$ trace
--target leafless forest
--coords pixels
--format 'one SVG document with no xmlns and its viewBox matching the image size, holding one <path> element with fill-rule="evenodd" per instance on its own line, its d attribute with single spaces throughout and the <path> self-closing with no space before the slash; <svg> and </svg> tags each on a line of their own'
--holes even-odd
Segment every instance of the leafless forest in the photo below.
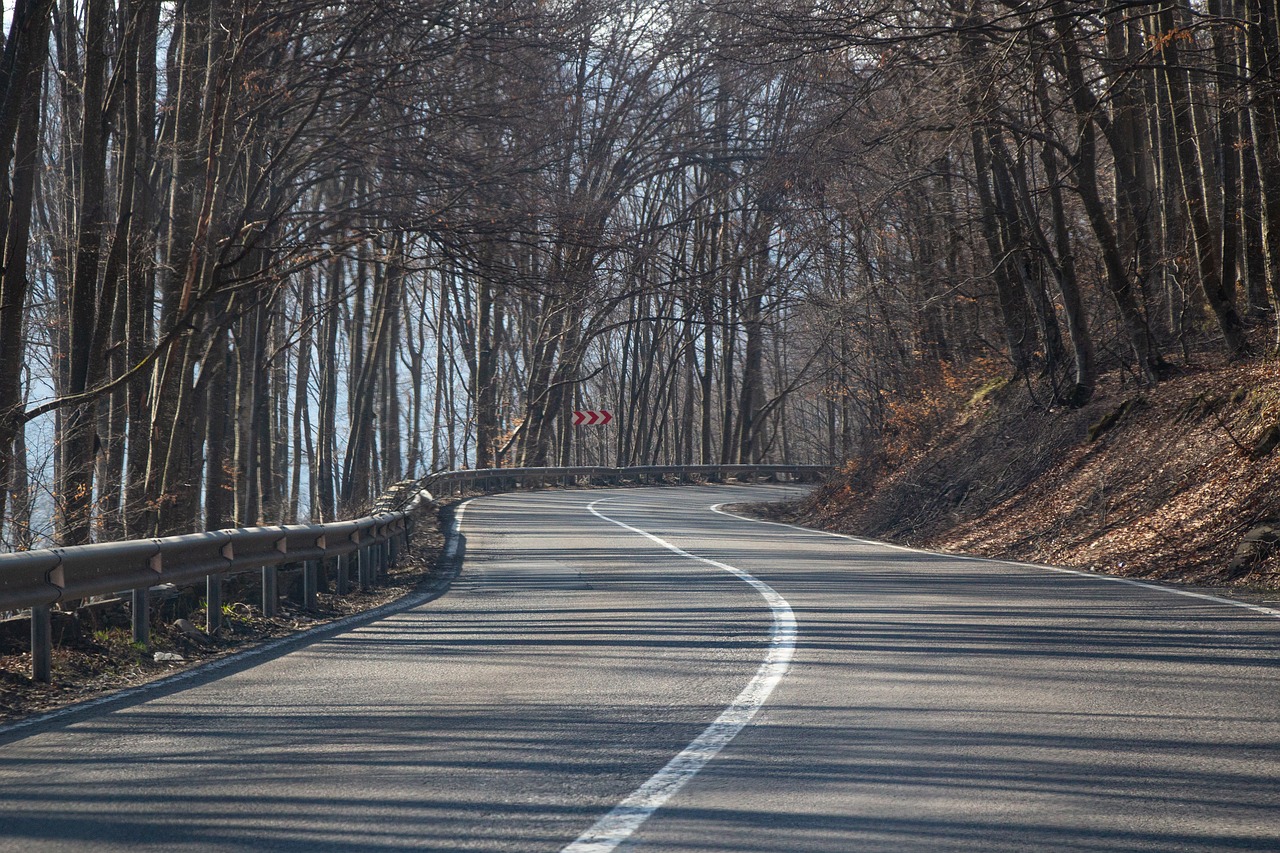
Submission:
<svg viewBox="0 0 1280 853">
<path fill-rule="evenodd" d="M 1280 8 L 1274 0 L 1168 0 L 1164 4 L 984 1 L 584 0 L 5 0 L 0 93 L 0 538 L 7 549 L 159 535 L 267 521 L 330 520 L 363 507 L 390 481 L 456 466 L 841 461 L 891 441 L 911 406 L 955 382 L 1014 377 L 1048 407 L 1082 406 L 1106 372 L 1138 385 L 1159 382 L 1172 365 L 1211 351 L 1236 360 L 1274 346 L 1280 289 Z M 613 410 L 609 427 L 571 426 L 576 408 Z"/>
</svg>

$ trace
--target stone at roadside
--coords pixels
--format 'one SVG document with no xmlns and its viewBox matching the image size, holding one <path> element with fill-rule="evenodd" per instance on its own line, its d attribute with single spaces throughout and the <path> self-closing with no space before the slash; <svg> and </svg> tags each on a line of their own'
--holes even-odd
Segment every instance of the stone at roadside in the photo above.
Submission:
<svg viewBox="0 0 1280 853">
<path fill-rule="evenodd" d="M 1228 570 L 1228 578 L 1237 578 L 1246 574 L 1273 554 L 1280 545 L 1280 520 L 1267 520 L 1255 526 L 1245 534 L 1237 548 Z"/>
<path fill-rule="evenodd" d="M 207 634 L 198 628 L 188 620 L 184 618 L 180 618 L 173 623 L 176 628 L 186 636 L 191 638 L 202 644 L 208 642 L 209 638 Z"/>
</svg>

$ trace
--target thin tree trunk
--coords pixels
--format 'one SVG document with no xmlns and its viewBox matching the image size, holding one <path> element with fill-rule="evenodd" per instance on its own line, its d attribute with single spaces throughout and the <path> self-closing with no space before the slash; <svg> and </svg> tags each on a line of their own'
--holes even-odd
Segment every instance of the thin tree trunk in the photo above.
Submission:
<svg viewBox="0 0 1280 853">
<path fill-rule="evenodd" d="M 1161 9 L 1159 17 L 1162 34 L 1168 36 L 1162 47 L 1162 68 L 1170 100 L 1169 107 L 1176 147 L 1182 193 L 1193 237 L 1202 290 L 1223 335 L 1225 349 L 1231 358 L 1240 358 L 1249 352 L 1243 324 L 1234 306 L 1230 289 L 1223 278 L 1221 235 L 1213 226 L 1204 189 L 1204 177 L 1201 172 L 1200 138 L 1196 131 L 1193 114 L 1194 106 L 1187 71 L 1181 67 L 1181 56 L 1176 35 L 1177 25 L 1172 6 Z"/>
</svg>

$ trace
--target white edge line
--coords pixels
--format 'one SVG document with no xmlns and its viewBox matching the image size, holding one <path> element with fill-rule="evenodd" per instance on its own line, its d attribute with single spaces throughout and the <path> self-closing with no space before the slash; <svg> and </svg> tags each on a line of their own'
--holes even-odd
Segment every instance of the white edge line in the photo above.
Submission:
<svg viewBox="0 0 1280 853">
<path fill-rule="evenodd" d="M 22 730 L 75 715 L 94 708 L 165 688 L 261 657 L 283 646 L 304 641 L 310 636 L 327 632 L 339 632 L 356 624 L 372 621 L 421 604 L 438 595 L 438 590 L 431 589 L 421 592 L 413 593 L 373 609 L 356 613 L 205 662 L 198 662 L 195 666 L 137 686 L 103 695 L 36 716 L 0 725 L 0 737 L 5 737 Z M 454 515 L 443 557 L 451 561 L 457 554 L 461 520 L 468 500 L 459 504 Z"/>
<path fill-rule="evenodd" d="M 1280 610 L 1209 594 L 1168 587 L 1133 579 L 1061 567 L 1017 561 L 1011 561 L 931 551 L 786 523 L 757 519 L 722 510 L 723 504 L 717 504 L 710 509 L 719 514 L 754 523 L 784 527 L 808 533 L 840 538 L 862 544 L 882 547 L 957 560 L 1017 566 L 1078 576 L 1099 581 L 1118 583 L 1185 597 L 1195 598 L 1236 607 L 1273 617 L 1280 617 Z"/>
<path fill-rule="evenodd" d="M 738 734 L 758 712 L 787 671 L 794 653 L 797 629 L 794 614 L 790 606 L 772 587 L 741 569 L 690 553 L 648 532 L 609 517 L 596 510 L 596 505 L 612 498 L 603 498 L 588 504 L 587 509 L 599 518 L 642 536 L 681 556 L 727 571 L 753 587 L 768 603 L 773 619 L 768 649 L 765 658 L 752 679 L 727 708 L 694 740 L 662 768 L 571 843 L 561 853 L 608 853 L 628 838 L 659 808 L 680 790 Z"/>
</svg>

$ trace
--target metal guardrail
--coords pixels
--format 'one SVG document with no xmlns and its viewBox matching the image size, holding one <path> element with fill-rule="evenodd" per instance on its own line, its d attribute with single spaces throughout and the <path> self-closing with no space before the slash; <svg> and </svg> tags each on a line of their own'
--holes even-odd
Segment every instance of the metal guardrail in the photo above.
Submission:
<svg viewBox="0 0 1280 853">
<path fill-rule="evenodd" d="M 405 532 L 407 511 L 346 522 L 233 529 L 144 540 L 135 540 L 32 551 L 0 554 L 0 610 L 15 610 L 161 584 L 187 584 L 209 576 L 233 574 L 252 569 L 312 561 L 352 553 L 363 546 L 383 543 Z"/>
<path fill-rule="evenodd" d="M 142 540 L 133 540 L 0 554 L 0 611 L 30 609 L 34 679 L 48 682 L 51 669 L 51 607 L 59 602 L 126 592 L 132 597 L 134 641 L 149 643 L 150 588 L 163 584 L 186 585 L 205 580 L 209 632 L 221 625 L 222 584 L 226 575 L 261 570 L 264 613 L 274 615 L 278 602 L 277 573 L 282 565 L 303 566 L 303 606 L 314 607 L 321 561 L 337 558 L 336 593 L 348 593 L 353 559 L 361 588 L 366 588 L 390 565 L 412 529 L 414 515 L 434 499 L 428 489 L 451 495 L 472 491 L 485 492 L 544 485 L 569 485 L 582 481 L 604 485 L 701 477 L 714 481 L 733 477 L 818 478 L 830 470 L 824 466 L 778 465 L 712 465 L 704 466 L 582 467 L 479 469 L 444 472 L 395 485 L 375 506 L 376 514 L 349 521 L 231 529 Z"/>
<path fill-rule="evenodd" d="M 452 495 L 467 490 L 484 491 L 528 485 L 565 484 L 579 480 L 606 485 L 619 485 L 626 482 L 642 483 L 674 479 L 688 483 L 694 476 L 713 481 L 722 481 L 729 478 L 786 476 L 798 479 L 818 479 L 831 471 L 828 466 L 808 465 L 757 465 L 641 466 L 620 468 L 599 466 L 544 468 L 477 469 L 445 472 L 422 478 L 424 487 Z"/>
</svg>

